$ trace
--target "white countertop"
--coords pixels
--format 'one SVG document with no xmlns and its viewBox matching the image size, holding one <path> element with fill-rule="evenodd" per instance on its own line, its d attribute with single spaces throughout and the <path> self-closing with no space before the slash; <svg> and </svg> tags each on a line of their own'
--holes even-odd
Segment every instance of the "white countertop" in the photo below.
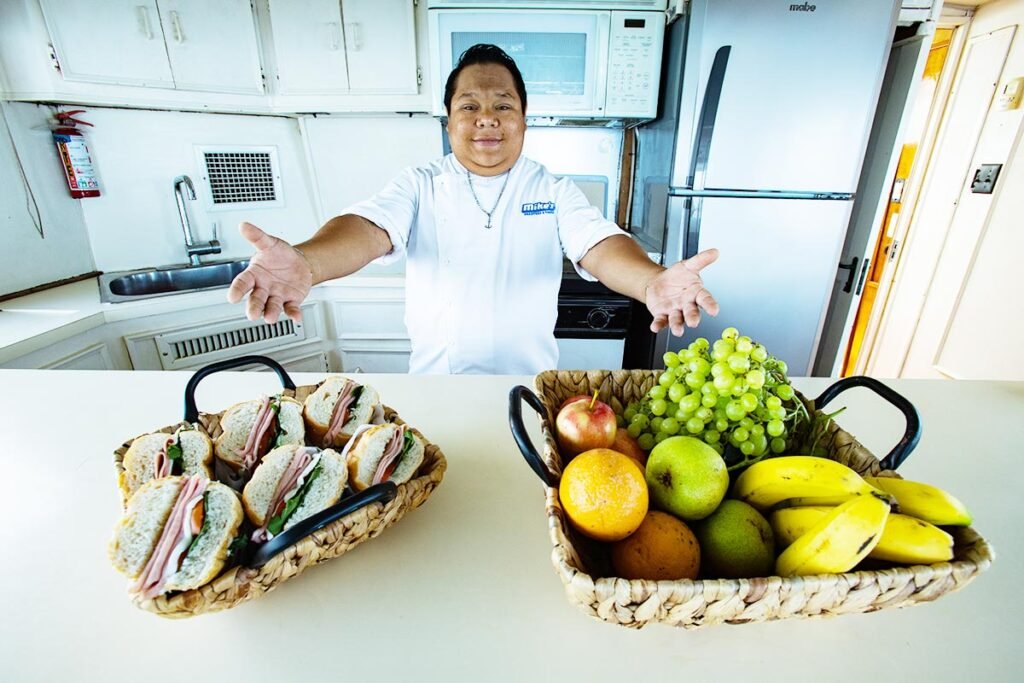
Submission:
<svg viewBox="0 0 1024 683">
<path fill-rule="evenodd" d="M 35 349 L 17 347 L 46 334 L 48 344 L 96 327 L 105 323 L 226 303 L 227 287 L 116 303 L 101 302 L 97 279 L 93 278 L 42 291 L 0 303 L 0 361 L 5 354 L 14 357 Z M 404 276 L 391 274 L 353 275 L 316 285 L 310 295 L 310 300 L 319 300 L 330 297 L 333 290 L 376 286 L 399 287 L 404 286 Z M 240 314 L 244 314 L 243 304 L 238 304 Z"/>
<path fill-rule="evenodd" d="M 964 500 L 975 515 L 975 528 L 996 548 L 996 562 L 963 590 L 922 606 L 831 618 L 710 627 L 689 631 L 654 624 L 638 631 L 596 621 L 567 600 L 552 565 L 542 486 L 519 454 L 507 427 L 507 395 L 514 384 L 532 385 L 532 378 L 362 375 L 396 411 L 444 450 L 449 466 L 443 482 L 427 502 L 381 536 L 280 586 L 268 595 L 223 612 L 182 620 L 166 620 L 132 606 L 126 595 L 126 580 L 107 563 L 106 545 L 120 510 L 111 454 L 124 440 L 180 419 L 187 373 L 0 370 L 0 410 L 6 426 L 0 433 L 3 560 L 0 564 L 0 679 L 7 681 L 180 681 L 186 670 L 205 680 L 305 680 L 657 681 L 661 680 L 916 681 L 1009 680 L 1024 661 L 1017 635 L 1024 629 L 1024 598 L 1019 588 L 1024 555 L 1017 484 L 1024 430 L 1024 383 L 897 381 L 888 383 L 917 405 L 925 427 L 921 443 L 900 470 L 906 476 L 943 486 Z M 903 434 L 902 415 L 865 389 L 845 393 L 830 406 L 849 406 L 839 423 L 880 456 Z M 273 374 L 223 373 L 203 381 L 198 406 L 211 411 L 279 386 Z M 814 397 L 830 380 L 798 378 L 796 387 Z M 527 406 L 523 415 L 536 440 L 540 425 Z M 323 376 L 297 373 L 296 384 L 313 384 Z"/>
</svg>

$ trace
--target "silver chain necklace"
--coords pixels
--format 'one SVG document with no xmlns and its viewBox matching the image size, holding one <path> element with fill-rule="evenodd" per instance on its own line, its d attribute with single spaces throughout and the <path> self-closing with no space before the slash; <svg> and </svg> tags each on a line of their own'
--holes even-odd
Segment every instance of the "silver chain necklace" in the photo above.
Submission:
<svg viewBox="0 0 1024 683">
<path fill-rule="evenodd" d="M 492 215 L 499 204 L 508 182 L 510 174 L 510 170 L 505 172 L 505 178 L 497 199 L 490 212 L 484 209 L 473 187 L 472 178 L 470 173 L 467 169 L 467 178 L 472 195 L 478 207 L 487 217 L 487 221 L 484 227 L 487 229 L 492 229 Z"/>
</svg>

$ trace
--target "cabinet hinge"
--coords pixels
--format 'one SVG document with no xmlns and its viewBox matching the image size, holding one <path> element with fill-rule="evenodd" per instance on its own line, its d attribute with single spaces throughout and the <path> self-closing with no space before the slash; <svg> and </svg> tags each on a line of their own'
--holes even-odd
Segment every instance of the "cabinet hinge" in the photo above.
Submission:
<svg viewBox="0 0 1024 683">
<path fill-rule="evenodd" d="M 53 44 L 48 44 L 48 54 L 51 64 L 52 68 L 59 73 L 61 73 L 61 69 L 60 64 L 55 51 Z"/>
<path fill-rule="evenodd" d="M 421 85 L 423 81 L 422 68 L 421 66 L 417 66 L 416 73 L 416 81 L 418 86 Z"/>
</svg>

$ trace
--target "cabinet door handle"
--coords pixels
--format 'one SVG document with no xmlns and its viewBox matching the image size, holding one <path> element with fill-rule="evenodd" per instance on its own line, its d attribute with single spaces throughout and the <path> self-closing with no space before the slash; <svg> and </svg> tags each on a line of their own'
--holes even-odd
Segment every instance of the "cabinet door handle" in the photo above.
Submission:
<svg viewBox="0 0 1024 683">
<path fill-rule="evenodd" d="M 185 38 L 179 12 L 171 10 L 170 16 L 172 27 L 173 37 L 176 43 L 181 44 L 185 42 Z"/>
<path fill-rule="evenodd" d="M 154 36 L 149 18 L 148 7 L 141 5 L 135 7 L 138 28 L 140 33 L 145 36 L 147 40 L 153 40 Z"/>
<path fill-rule="evenodd" d="M 348 39 L 348 47 L 354 51 L 358 51 L 362 48 L 361 33 L 361 25 L 357 22 L 350 22 L 346 24 L 346 32 Z"/>
<path fill-rule="evenodd" d="M 341 44 L 341 28 L 339 23 L 335 22 L 331 22 L 327 24 L 328 32 L 328 39 L 329 49 L 332 51 L 339 51 Z"/>
</svg>

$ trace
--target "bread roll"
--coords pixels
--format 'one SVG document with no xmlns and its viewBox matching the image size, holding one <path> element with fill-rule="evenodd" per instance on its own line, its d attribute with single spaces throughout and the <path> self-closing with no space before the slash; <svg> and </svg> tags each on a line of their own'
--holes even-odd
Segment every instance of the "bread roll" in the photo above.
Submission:
<svg viewBox="0 0 1024 683">
<path fill-rule="evenodd" d="M 140 487 L 130 498 L 124 515 L 118 523 L 108 549 L 111 561 L 115 568 L 135 580 L 142 574 L 164 530 L 185 480 L 181 475 L 150 480 Z M 185 590 L 201 586 L 216 577 L 224 569 L 230 544 L 236 536 L 243 519 L 242 507 L 235 492 L 225 485 L 212 481 L 206 483 L 204 498 L 204 523 L 195 546 L 185 556 L 180 568 L 166 579 L 163 585 L 163 591 Z"/>
<path fill-rule="evenodd" d="M 354 491 L 362 491 L 372 485 L 373 478 L 388 443 L 402 427 L 391 422 L 370 427 L 359 434 L 347 449 L 346 458 L 349 474 L 349 483 Z M 425 448 L 422 440 L 412 432 L 412 447 L 402 455 L 394 470 L 387 480 L 399 484 L 409 482 L 425 459 Z"/>
<path fill-rule="evenodd" d="M 243 491 L 242 499 L 247 516 L 254 526 L 261 527 L 269 523 L 268 512 L 279 481 L 285 473 L 300 446 L 286 445 L 275 449 L 266 455 Z M 348 474 L 341 456 L 335 450 L 327 449 L 320 452 L 320 473 L 312 483 L 298 506 L 286 521 L 283 529 L 287 530 L 300 521 L 338 502 L 347 484 Z"/>
<path fill-rule="evenodd" d="M 233 470 L 237 472 L 244 469 L 242 458 L 239 453 L 244 449 L 260 409 L 262 399 L 256 399 L 233 405 L 224 412 L 220 422 L 222 433 L 214 442 L 216 456 Z M 302 417 L 302 404 L 291 398 L 282 396 L 271 399 L 278 401 L 280 409 L 276 417 L 279 435 L 275 443 L 272 437 L 267 447 L 259 450 L 257 459 L 277 446 L 288 444 L 303 444 L 305 436 L 305 429 Z"/>
<path fill-rule="evenodd" d="M 325 448 L 334 447 L 343 447 L 352 436 L 358 427 L 372 421 L 375 409 L 380 403 L 379 394 L 372 386 L 359 384 L 340 376 L 329 376 L 314 393 L 307 397 L 304 403 L 303 414 L 306 423 L 308 443 Z M 347 382 L 363 389 L 354 404 L 350 406 L 347 419 L 336 436 L 328 440 L 327 436 L 335 407 Z"/>
<path fill-rule="evenodd" d="M 142 485 L 155 477 L 155 458 L 173 434 L 159 432 L 140 436 L 134 440 L 124 456 L 122 462 L 123 470 L 120 474 L 118 483 L 122 493 L 123 502 L 128 500 Z M 173 474 L 197 474 L 212 480 L 213 445 L 207 435 L 198 430 L 186 429 L 178 432 L 178 442 L 182 450 L 182 471 Z"/>
</svg>

